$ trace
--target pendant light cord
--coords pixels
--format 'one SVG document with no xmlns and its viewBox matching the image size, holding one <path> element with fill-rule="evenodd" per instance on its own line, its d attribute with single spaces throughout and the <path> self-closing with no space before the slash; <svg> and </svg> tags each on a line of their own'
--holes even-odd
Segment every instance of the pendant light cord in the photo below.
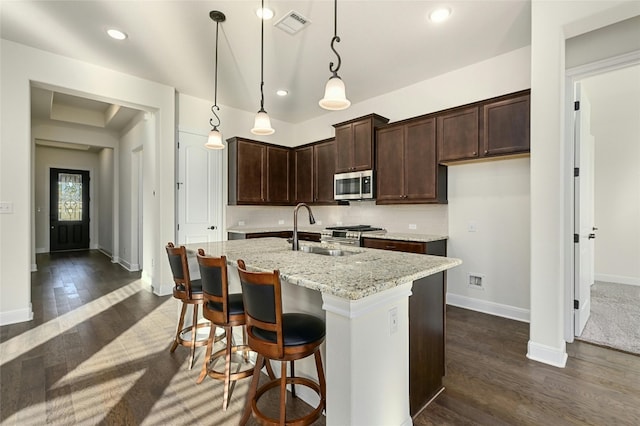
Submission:
<svg viewBox="0 0 640 426">
<path fill-rule="evenodd" d="M 214 105 L 210 108 L 213 114 L 217 120 L 217 124 L 213 124 L 213 118 L 210 119 L 210 124 L 215 131 L 221 123 L 220 119 L 214 110 L 219 110 L 219 107 L 217 105 L 217 88 L 218 66 L 218 32 L 219 22 L 216 22 L 216 32 L 215 47 L 216 45 L 215 52 L 215 65 L 214 88 Z"/>
<path fill-rule="evenodd" d="M 263 92 L 264 80 L 264 59 L 263 61 L 264 55 L 264 0 L 262 0 L 262 13 L 263 15 L 261 19 L 261 82 L 260 87 L 261 95 L 260 112 L 265 112 L 264 107 L 264 96 Z"/>
<path fill-rule="evenodd" d="M 333 77 L 338 77 L 337 73 L 340 68 L 341 64 L 341 57 L 337 51 L 334 47 L 334 42 L 340 42 L 340 38 L 337 34 L 337 0 L 334 0 L 334 36 L 331 41 L 331 49 L 337 57 L 338 61 L 336 68 L 334 70 L 334 63 L 330 61 L 329 70 L 333 73 Z"/>
</svg>

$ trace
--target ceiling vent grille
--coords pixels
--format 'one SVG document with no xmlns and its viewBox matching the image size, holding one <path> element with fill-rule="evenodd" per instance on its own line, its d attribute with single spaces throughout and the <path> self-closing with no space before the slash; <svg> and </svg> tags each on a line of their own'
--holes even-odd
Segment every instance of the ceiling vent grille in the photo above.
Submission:
<svg viewBox="0 0 640 426">
<path fill-rule="evenodd" d="M 297 33 L 308 26 L 312 22 L 297 11 L 291 10 L 273 25 L 291 35 L 293 35 Z"/>
</svg>

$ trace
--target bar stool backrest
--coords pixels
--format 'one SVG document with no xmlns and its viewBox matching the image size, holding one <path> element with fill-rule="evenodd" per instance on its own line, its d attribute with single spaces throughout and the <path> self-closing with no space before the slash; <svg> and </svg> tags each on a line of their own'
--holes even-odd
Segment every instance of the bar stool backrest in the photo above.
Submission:
<svg viewBox="0 0 640 426">
<path fill-rule="evenodd" d="M 169 242 L 166 249 L 175 285 L 174 292 L 174 296 L 176 292 L 180 294 L 184 293 L 184 297 L 188 299 L 192 299 L 192 290 L 187 259 L 186 250 L 185 246 L 175 247 L 173 243 Z"/>
<path fill-rule="evenodd" d="M 284 345 L 282 325 L 282 309 L 281 286 L 279 271 L 267 272 L 250 272 L 246 270 L 245 261 L 238 259 L 238 271 L 242 288 L 243 299 L 247 324 L 247 332 L 250 346 L 256 351 L 271 359 L 281 359 L 284 355 Z M 257 337 L 256 332 L 261 336 Z"/>
<path fill-rule="evenodd" d="M 226 256 L 216 257 L 206 256 L 203 249 L 199 249 L 197 257 L 200 270 L 202 288 L 205 300 L 205 307 L 212 316 L 211 320 L 215 323 L 220 324 L 225 324 L 229 323 L 229 312 L 228 285 Z"/>
</svg>

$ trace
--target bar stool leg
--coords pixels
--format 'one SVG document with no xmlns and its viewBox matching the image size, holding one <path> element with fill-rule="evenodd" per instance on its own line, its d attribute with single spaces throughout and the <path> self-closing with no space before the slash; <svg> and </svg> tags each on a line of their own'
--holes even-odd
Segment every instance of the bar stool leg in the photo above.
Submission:
<svg viewBox="0 0 640 426">
<path fill-rule="evenodd" d="M 181 313 L 179 319 L 177 331 L 170 352 L 173 353 L 179 344 L 179 336 L 184 324 L 184 319 L 186 312 L 187 305 L 184 303 L 182 303 Z"/>
<path fill-rule="evenodd" d="M 197 331 L 198 306 L 198 305 L 194 303 L 193 308 L 193 320 L 191 330 L 192 335 L 189 362 L 189 370 L 192 369 L 194 360 L 195 354 Z"/>
<path fill-rule="evenodd" d="M 283 425 L 286 423 L 286 396 L 287 368 L 287 364 L 284 360 L 281 364 L 280 390 L 280 424 Z"/>
<path fill-rule="evenodd" d="M 252 411 L 252 405 L 256 392 L 261 369 L 265 362 L 265 358 L 260 354 L 258 352 L 250 387 L 247 396 L 245 408 L 243 415 L 240 421 L 240 426 L 244 426 L 248 421 Z"/>
<path fill-rule="evenodd" d="M 202 382 L 207 375 L 208 370 L 208 366 L 212 352 L 215 336 L 216 326 L 212 323 L 211 323 L 209 336 L 205 355 L 202 369 L 200 374 L 196 382 L 198 384 L 202 383 Z"/>
<path fill-rule="evenodd" d="M 232 327 L 228 326 L 224 327 L 227 338 L 226 341 L 225 364 L 225 377 L 223 399 L 223 411 L 226 411 L 228 405 L 230 382 L 230 373 L 231 355 L 233 343 L 232 331 Z"/>
<path fill-rule="evenodd" d="M 290 364 L 291 377 L 295 377 L 294 361 L 292 360 L 291 359 Z M 291 383 L 291 389 L 292 397 L 295 398 L 296 398 L 295 384 L 293 383 Z"/>
</svg>

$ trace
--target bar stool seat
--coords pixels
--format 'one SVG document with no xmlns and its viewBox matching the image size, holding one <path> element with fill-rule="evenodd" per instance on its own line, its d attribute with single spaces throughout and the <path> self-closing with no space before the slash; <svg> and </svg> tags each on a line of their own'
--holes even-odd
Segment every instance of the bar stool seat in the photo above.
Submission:
<svg viewBox="0 0 640 426">
<path fill-rule="evenodd" d="M 170 241 L 166 247 L 168 257 L 174 280 L 173 297 L 181 301 L 182 305 L 176 333 L 171 347 L 169 352 L 173 353 L 179 345 L 190 348 L 190 353 L 188 363 L 190 369 L 192 368 L 195 356 L 195 348 L 207 345 L 207 339 L 197 339 L 197 333 L 199 329 L 209 327 L 210 323 L 198 323 L 198 317 L 199 307 L 203 305 L 204 301 L 201 280 L 191 280 L 190 277 L 187 259 L 186 250 L 184 246 L 177 247 Z M 188 306 L 193 306 L 193 311 L 192 322 L 190 326 L 184 327 L 185 317 L 186 311 Z M 185 336 L 190 333 L 189 339 Z"/>
<path fill-rule="evenodd" d="M 283 313 L 280 276 L 277 269 L 271 273 L 247 271 L 245 262 L 241 259 L 237 260 L 245 309 L 248 344 L 258 355 L 243 415 L 239 423 L 244 426 L 252 413 L 258 423 L 264 425 L 289 425 L 304 426 L 312 424 L 321 416 L 326 404 L 326 385 L 320 350 L 320 346 L 324 341 L 326 332 L 325 321 L 310 314 L 296 313 Z M 295 419 L 288 419 L 286 410 L 287 384 L 291 385 L 292 395 L 295 399 L 295 385 L 302 385 L 318 393 L 320 401 L 310 412 Z M 280 398 L 279 418 L 268 417 L 258 406 L 258 401 L 268 390 L 279 387 Z M 318 378 L 317 382 L 305 377 L 295 377 L 293 361 L 302 359 L 314 355 Z M 280 378 L 270 377 L 268 382 L 258 387 L 261 366 L 265 363 L 269 366 L 269 360 L 279 361 L 281 365 Z M 292 366 L 287 376 L 287 362 Z"/>
</svg>

